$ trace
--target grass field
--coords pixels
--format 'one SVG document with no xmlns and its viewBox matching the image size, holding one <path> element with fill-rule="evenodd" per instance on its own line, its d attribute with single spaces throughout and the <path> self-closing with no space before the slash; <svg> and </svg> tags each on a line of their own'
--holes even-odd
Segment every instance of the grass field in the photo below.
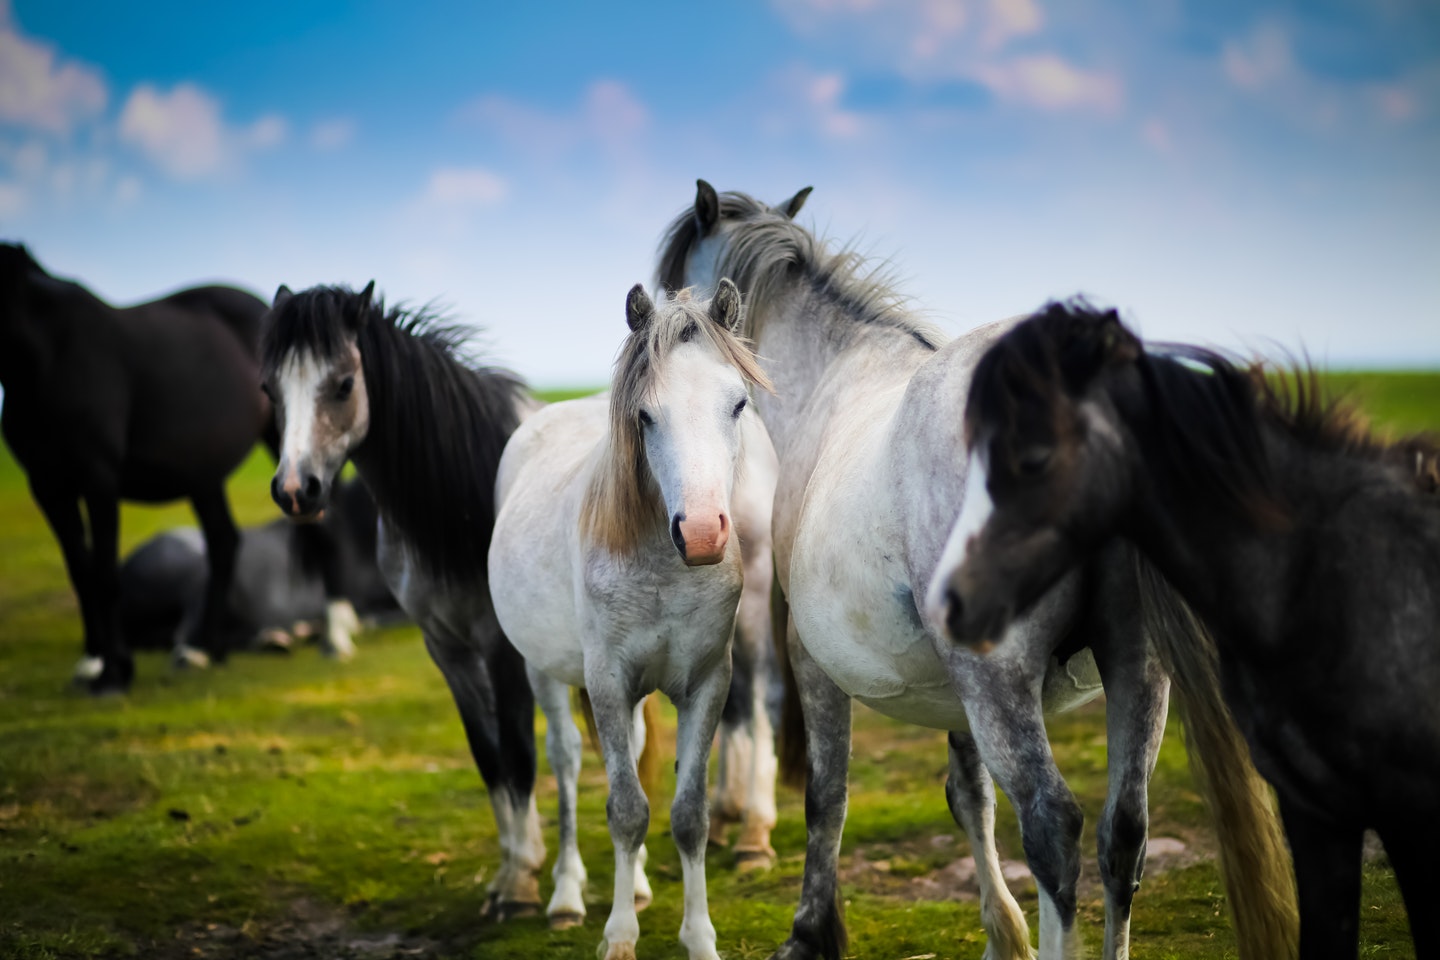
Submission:
<svg viewBox="0 0 1440 960">
<path fill-rule="evenodd" d="M 598 759 L 588 755 L 581 783 L 581 849 L 590 872 L 590 915 L 584 927 L 552 934 L 539 917 L 495 925 L 478 917 L 485 883 L 499 856 L 491 814 L 447 691 L 413 627 L 364 635 L 356 661 L 336 665 L 307 648 L 288 657 L 240 655 L 211 672 L 173 673 L 161 655 L 140 655 L 136 686 L 129 697 L 92 700 L 66 685 L 79 651 L 79 622 L 59 554 L 14 462 L 0 451 L 0 957 L 592 957 L 607 912 L 613 859 L 604 820 L 605 780 Z M 984 947 L 974 890 L 959 862 L 968 846 L 948 815 L 942 792 L 946 759 L 943 733 L 900 725 L 858 708 L 843 869 L 852 956 L 868 958 L 979 958 Z M 1152 838 L 1168 838 L 1135 903 L 1136 955 L 1155 959 L 1235 955 L 1209 836 L 1173 721 L 1151 791 Z M 725 957 L 764 958 L 785 937 L 798 894 L 804 835 L 802 797 L 783 789 L 775 845 L 782 860 L 769 873 L 737 875 L 726 851 L 712 851 L 708 867 L 712 914 Z M 1103 924 L 1092 833 L 1105 785 L 1104 707 L 1098 703 L 1050 723 L 1055 754 L 1087 814 L 1081 914 L 1088 940 L 1097 949 Z M 1440 425 L 1440 374 L 1336 374 L 1333 381 L 1353 390 L 1378 421 L 1402 432 Z M 652 812 L 650 844 L 655 903 L 642 916 L 641 958 L 679 958 L 680 869 L 663 807 Z M 1362 957 L 1412 956 L 1398 894 L 1383 859 L 1367 864 L 1362 923 Z M 242 524 L 275 517 L 266 489 L 272 465 L 258 453 L 231 480 L 232 503 Z M 162 528 L 192 522 L 185 507 L 125 507 L 121 524 L 126 550 Z M 1015 817 L 1002 799 L 999 828 L 1002 854 L 1021 857 Z M 542 812 L 553 829 L 554 785 L 542 765 L 539 793 Z M 1034 884 L 1019 876 L 1012 885 L 1035 923 Z"/>
</svg>

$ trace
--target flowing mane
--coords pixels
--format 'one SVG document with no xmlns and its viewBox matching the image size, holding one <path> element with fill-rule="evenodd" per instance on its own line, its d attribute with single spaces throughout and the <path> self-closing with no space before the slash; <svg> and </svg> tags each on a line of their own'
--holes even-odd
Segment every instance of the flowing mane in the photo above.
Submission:
<svg viewBox="0 0 1440 960">
<path fill-rule="evenodd" d="M 1262 520 L 1279 518 L 1287 508 L 1277 486 L 1264 437 L 1265 427 L 1277 429 L 1307 449 L 1383 464 L 1402 472 L 1418 493 L 1434 494 L 1440 486 L 1440 445 L 1434 437 L 1417 434 L 1394 441 L 1377 435 L 1348 397 L 1327 395 L 1316 370 L 1305 362 L 1278 367 L 1259 361 L 1243 362 L 1217 351 L 1189 345 L 1157 344 L 1146 350 L 1137 348 L 1122 359 L 1133 360 L 1144 388 L 1144 402 L 1152 423 L 1146 438 L 1163 467 L 1179 482 L 1220 496 L 1243 515 Z M 1050 304 L 1001 338 L 977 366 L 966 413 L 971 431 L 978 424 L 1007 424 L 1016 413 L 1016 396 L 1027 392 L 1043 396 L 1060 388 L 1082 389 L 1111 359 L 1118 316 L 1078 301 Z"/>
<path fill-rule="evenodd" d="M 829 252 L 825 243 L 783 213 L 741 192 L 719 193 L 719 223 L 730 224 L 730 233 L 715 273 L 731 278 L 744 294 L 748 305 L 745 333 L 751 340 L 758 340 L 766 312 L 753 306 L 767 304 L 782 285 L 798 277 L 806 280 L 814 295 L 834 305 L 857 329 L 882 328 L 903 332 L 924 348 L 933 352 L 948 339 L 939 329 L 918 319 L 907 308 L 907 299 L 895 290 L 882 265 L 874 265 L 852 248 Z M 675 290 L 683 286 L 687 260 L 694 247 L 704 239 L 692 208 L 685 209 L 668 228 L 661 242 L 658 278 L 664 289 Z"/>
<path fill-rule="evenodd" d="M 702 336 L 750 383 L 770 391 L 771 384 L 746 343 L 713 321 L 708 314 L 708 301 L 694 301 L 688 288 L 658 301 L 650 323 L 628 335 L 617 355 L 610 396 L 610 427 L 581 509 L 580 528 L 582 535 L 617 555 L 629 555 L 666 523 L 658 488 L 646 460 L 644 438 L 639 418 L 642 402 L 673 347 Z"/>
<path fill-rule="evenodd" d="M 370 431 L 354 456 L 364 460 L 366 482 L 387 525 L 395 531 L 433 576 L 451 583 L 472 585 L 486 576 L 488 550 L 495 519 L 494 478 L 505 443 L 518 424 L 517 404 L 527 395 L 523 381 L 508 371 L 475 364 L 466 353 L 475 331 L 429 309 L 389 308 L 343 287 L 316 287 L 291 296 L 267 319 L 262 361 L 268 376 L 293 351 L 306 351 L 319 358 L 335 357 L 355 330 L 370 407 Z"/>
</svg>

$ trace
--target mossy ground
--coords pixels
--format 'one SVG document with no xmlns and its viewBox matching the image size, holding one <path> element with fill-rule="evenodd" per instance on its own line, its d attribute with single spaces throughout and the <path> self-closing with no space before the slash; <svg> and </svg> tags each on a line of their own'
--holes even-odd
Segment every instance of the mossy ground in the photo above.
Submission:
<svg viewBox="0 0 1440 960">
<path fill-rule="evenodd" d="M 356 661 L 338 665 L 305 648 L 288 657 L 238 654 L 222 669 L 175 674 L 159 654 L 141 654 L 135 690 L 126 698 L 90 699 L 66 683 L 79 651 L 79 622 L 57 549 L 8 453 L 0 457 L 0 957 L 592 957 L 607 910 L 613 860 L 604 821 L 604 770 L 588 756 L 580 788 L 581 849 L 591 874 L 589 919 L 583 927 L 553 934 L 539 917 L 494 924 L 479 917 L 485 881 L 499 859 L 494 824 L 446 688 L 412 627 L 365 635 Z M 858 708 L 844 864 L 851 955 L 868 958 L 979 958 L 985 946 L 974 899 L 935 900 L 935 879 L 968 848 L 946 811 L 942 790 L 946 760 L 943 733 L 900 725 Z M 774 843 L 781 861 L 770 873 L 737 875 L 726 852 L 712 852 L 708 868 L 711 911 L 725 957 L 764 958 L 785 937 L 798 894 L 804 834 L 802 797 L 784 788 Z M 1148 876 L 1135 905 L 1136 954 L 1152 958 L 1233 957 L 1233 945 L 1214 862 L 1204 858 Z M 1095 704 L 1049 725 L 1058 762 L 1087 812 L 1082 916 L 1088 940 L 1098 949 L 1103 920 L 1091 852 L 1105 785 L 1104 704 Z M 1151 791 L 1152 837 L 1177 837 L 1202 856 L 1214 846 L 1188 772 L 1177 724 L 1171 723 Z M 652 814 L 650 845 L 655 904 L 642 915 L 642 958 L 684 957 L 675 937 L 680 918 L 680 871 L 664 808 Z M 1440 424 L 1440 374 L 1343 376 L 1380 421 L 1404 431 Z M 1384 860 L 1367 865 L 1362 922 L 1362 956 L 1411 957 L 1405 914 Z M 235 512 L 243 524 L 274 517 L 266 490 L 271 464 L 259 452 L 230 481 Z M 121 530 L 126 550 L 160 529 L 192 522 L 187 509 L 125 506 Z M 1022 857 L 1016 818 L 1002 799 L 998 834 L 1005 855 Z M 543 765 L 538 789 L 542 813 L 553 823 L 554 785 Z M 1036 903 L 1032 885 L 1014 884 L 1033 925 Z M 666 735 L 673 744 L 673 712 L 665 711 Z"/>
</svg>

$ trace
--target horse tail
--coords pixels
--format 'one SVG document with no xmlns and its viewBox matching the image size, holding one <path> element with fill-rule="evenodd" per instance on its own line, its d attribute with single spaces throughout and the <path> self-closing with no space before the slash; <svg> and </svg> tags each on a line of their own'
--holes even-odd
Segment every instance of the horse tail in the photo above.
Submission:
<svg viewBox="0 0 1440 960">
<path fill-rule="evenodd" d="M 645 731 L 644 745 L 637 761 L 637 775 L 642 788 L 652 805 L 658 792 L 661 771 L 659 738 L 660 732 L 660 708 L 658 694 L 652 692 L 643 700 L 642 715 Z M 587 690 L 579 687 L 576 691 L 578 703 L 583 715 L 588 740 L 597 754 L 603 755 L 592 704 Z"/>
<path fill-rule="evenodd" d="M 780 729 L 778 738 L 779 768 L 782 782 L 797 789 L 804 789 L 807 777 L 806 731 L 797 682 L 789 655 L 789 632 L 790 616 L 788 603 L 781 587 L 777 569 L 772 579 L 771 602 L 772 633 L 783 686 Z"/>
<path fill-rule="evenodd" d="M 645 731 L 644 745 L 637 761 L 637 775 L 643 790 L 653 806 L 659 791 L 661 767 L 660 722 L 660 707 L 659 694 L 652 692 L 643 700 L 642 715 Z"/>
<path fill-rule="evenodd" d="M 1193 776 L 1213 819 L 1220 844 L 1220 865 L 1242 959 L 1293 958 L 1298 955 L 1299 921 L 1295 882 L 1290 857 L 1268 786 L 1251 762 L 1249 748 L 1221 697 L 1217 650 L 1208 629 L 1154 567 L 1137 555 L 1137 572 L 1146 634 L 1154 644 L 1176 688 Z"/>
</svg>

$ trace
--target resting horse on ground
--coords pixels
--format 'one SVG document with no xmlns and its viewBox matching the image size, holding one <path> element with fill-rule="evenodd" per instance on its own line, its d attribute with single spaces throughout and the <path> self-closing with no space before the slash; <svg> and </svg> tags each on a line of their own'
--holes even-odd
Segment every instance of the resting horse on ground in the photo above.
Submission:
<svg viewBox="0 0 1440 960">
<path fill-rule="evenodd" d="M 1058 580 L 1115 535 L 1132 542 L 1194 610 L 1162 604 L 1163 616 L 1205 627 L 1172 632 L 1169 656 L 1218 674 L 1256 765 L 1277 790 L 1298 884 L 1301 958 L 1356 958 L 1363 830 L 1373 827 L 1384 843 L 1407 907 L 1417 958 L 1440 958 L 1440 821 L 1440 708 L 1440 499 L 1435 490 L 1440 447 L 1422 438 L 1391 445 L 1375 440 L 1343 406 L 1325 403 L 1310 372 L 1278 384 L 1211 351 L 1185 347 L 1148 349 L 1110 312 L 1053 304 L 997 341 L 980 362 L 963 414 L 972 457 L 971 493 L 980 506 L 953 534 L 935 578 L 936 615 L 965 643 L 1006 645 L 1007 626 Z"/>
<path fill-rule="evenodd" d="M 946 792 L 952 814 L 969 835 L 977 864 L 988 959 L 1032 957 L 1026 920 L 1003 879 L 994 842 L 994 775 L 1015 806 L 1040 896 L 1040 953 L 1047 959 L 1074 956 L 1080 949 L 1075 900 L 1082 813 L 1053 762 L 1042 717 L 1107 692 L 1110 790 L 1097 832 L 1106 902 L 1105 957 L 1128 956 L 1130 910 L 1144 860 L 1148 783 L 1163 729 L 1169 684 L 1144 635 L 1133 562 L 1120 546 L 1058 583 L 1028 616 L 1017 619 L 999 656 L 986 657 L 947 641 L 921 608 L 946 537 L 961 510 L 968 455 L 952 411 L 962 408 L 975 362 L 1006 327 L 992 324 L 951 342 L 911 314 L 887 284 L 864 276 L 854 254 L 832 253 L 793 220 L 810 190 L 772 208 L 741 193 L 718 194 L 701 180 L 695 203 L 669 227 L 658 276 L 671 289 L 733 278 L 746 298 L 746 331 L 779 392 L 755 400 L 776 447 L 780 468 L 773 523 L 777 573 L 792 613 L 787 643 L 804 721 L 808 844 L 801 901 L 780 958 L 840 957 L 845 942 L 836 871 L 846 802 L 852 696 L 892 717 L 949 731 L 950 769 Z M 1240 788 L 1236 810 L 1264 840 L 1258 861 L 1228 872 L 1245 957 L 1285 957 L 1293 924 L 1284 896 L 1270 882 L 1284 856 L 1272 815 L 1253 793 Z M 1230 756 L 1232 776 L 1219 778 L 1222 788 L 1244 787 L 1253 775 L 1242 756 Z"/>
<path fill-rule="evenodd" d="M 626 314 L 631 333 L 622 346 L 610 394 L 552 405 L 529 418 L 508 443 L 496 482 L 499 512 L 489 556 L 492 594 L 499 622 L 529 662 L 531 682 L 548 720 L 550 757 L 559 783 L 562 849 L 555 870 L 556 892 L 549 909 L 552 920 L 580 922 L 585 874 L 575 842 L 575 798 L 579 735 L 570 712 L 568 685 L 587 689 L 604 750 L 609 786 L 607 810 L 616 859 L 614 898 L 601 947 L 604 960 L 634 960 L 637 936 L 636 895 L 649 895 L 642 872 L 649 807 L 636 772 L 636 709 L 651 690 L 661 689 L 678 707 L 677 783 L 670 821 L 682 864 L 686 903 L 679 938 L 693 960 L 719 960 L 705 895 L 705 856 L 709 824 L 705 790 L 708 757 L 731 681 L 731 644 L 744 577 L 735 504 L 745 483 L 746 449 L 765 442 L 763 429 L 749 410 L 748 384 L 769 385 L 746 347 L 733 336 L 740 323 L 740 297 L 734 285 L 723 281 L 711 302 L 697 302 L 686 293 L 654 305 L 639 284 L 627 296 Z"/>
<path fill-rule="evenodd" d="M 75 283 L 50 277 L 23 246 L 0 244 L 0 383 L 4 384 L 3 434 L 28 476 L 31 492 L 56 536 L 79 603 L 87 658 L 98 658 L 100 668 L 89 684 L 95 693 L 127 690 L 133 677 L 133 660 L 120 639 L 117 622 L 117 573 L 120 499 L 159 502 L 190 499 L 205 537 L 210 564 L 203 609 L 185 643 L 223 658 L 218 630 L 232 575 L 238 536 L 225 495 L 224 480 L 252 450 L 269 417 L 269 405 L 258 389 L 257 336 L 265 303 L 240 290 L 218 286 L 195 288 L 125 309 L 111 307 Z"/>
<path fill-rule="evenodd" d="M 345 482 L 321 521 L 338 579 L 338 598 L 326 595 L 325 558 L 317 554 L 313 527 L 284 520 L 241 530 L 234 577 L 221 627 L 227 648 L 251 646 L 258 640 L 289 647 L 289 634 L 298 625 L 319 632 L 323 652 L 344 659 L 354 654 L 352 634 L 360 629 L 360 618 L 387 618 L 399 609 L 376 564 L 376 510 L 362 482 Z M 202 612 L 208 569 L 204 539 L 195 528 L 182 528 L 159 534 L 135 549 L 122 563 L 119 574 L 119 619 L 124 640 L 131 649 L 169 649 L 181 644 Z"/>
</svg>

